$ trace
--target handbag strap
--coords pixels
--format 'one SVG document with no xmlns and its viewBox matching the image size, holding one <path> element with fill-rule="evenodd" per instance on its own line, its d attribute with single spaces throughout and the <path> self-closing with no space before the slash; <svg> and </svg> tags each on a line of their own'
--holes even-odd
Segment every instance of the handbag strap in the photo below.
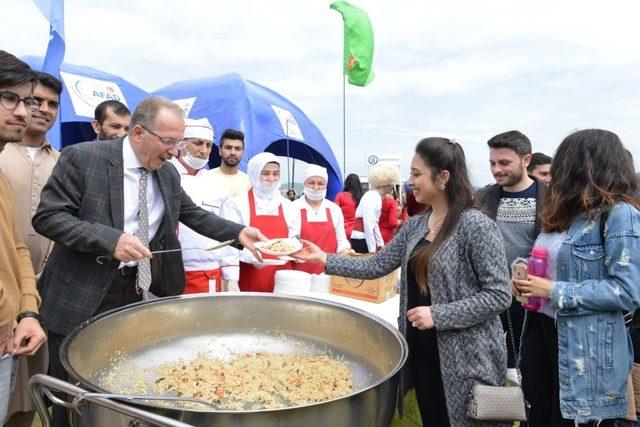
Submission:
<svg viewBox="0 0 640 427">
<path fill-rule="evenodd" d="M 506 314 L 507 312 L 507 318 L 509 330 L 509 334 L 511 343 L 511 349 L 513 353 L 515 363 L 515 367 L 518 379 L 521 387 L 522 383 L 522 377 L 519 365 L 518 355 L 516 349 L 514 334 L 514 330 L 511 316 L 510 309 L 507 309 Z"/>
</svg>

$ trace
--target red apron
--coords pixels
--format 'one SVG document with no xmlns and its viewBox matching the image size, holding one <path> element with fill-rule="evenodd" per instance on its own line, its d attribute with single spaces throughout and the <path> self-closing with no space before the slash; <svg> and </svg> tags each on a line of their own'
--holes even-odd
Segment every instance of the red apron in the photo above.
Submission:
<svg viewBox="0 0 640 427">
<path fill-rule="evenodd" d="M 327 220 L 324 222 L 307 222 L 307 210 L 303 208 L 301 211 L 301 229 L 300 238 L 314 243 L 327 253 L 336 253 L 338 248 L 336 233 L 331 214 L 330 209 L 326 207 L 326 214 Z M 319 274 L 324 273 L 325 268 L 322 264 L 308 263 L 293 263 L 293 269 L 307 272 L 311 274 Z"/>
<path fill-rule="evenodd" d="M 210 282 L 215 281 L 215 292 L 221 292 L 221 280 L 220 269 L 214 269 L 216 270 L 196 271 L 189 271 L 185 272 L 186 281 L 184 294 L 206 293 L 210 293 Z"/>
<path fill-rule="evenodd" d="M 248 263 L 240 262 L 240 268 L 239 287 L 241 291 L 254 292 L 273 292 L 276 271 L 280 270 L 291 269 L 291 263 L 289 262 L 283 265 L 275 266 L 264 266 L 261 270 Z M 272 215 L 256 215 L 254 192 L 249 189 L 248 196 L 250 215 L 249 225 L 258 228 L 268 239 L 283 238 L 288 238 L 288 227 L 283 212 L 282 203 L 278 208 L 278 216 Z M 265 259 L 277 259 L 277 257 L 264 254 L 260 254 Z"/>
<path fill-rule="evenodd" d="M 355 219 L 354 228 L 353 228 L 355 231 L 364 232 L 364 229 L 363 218 L 361 217 Z"/>
</svg>

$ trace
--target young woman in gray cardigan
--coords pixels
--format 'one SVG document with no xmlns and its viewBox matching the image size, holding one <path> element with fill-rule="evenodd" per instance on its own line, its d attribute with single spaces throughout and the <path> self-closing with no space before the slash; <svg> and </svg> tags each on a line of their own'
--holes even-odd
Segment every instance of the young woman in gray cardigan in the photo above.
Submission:
<svg viewBox="0 0 640 427">
<path fill-rule="evenodd" d="M 367 259 L 358 259 L 326 254 L 310 242 L 304 242 L 304 249 L 295 256 L 306 261 L 325 263 L 327 274 L 367 279 L 384 276 L 401 266 L 401 275 L 399 328 L 409 343 L 410 359 L 402 372 L 400 397 L 414 384 L 423 423 L 427 426 L 459 426 L 502 425 L 471 420 L 466 415 L 471 389 L 475 384 L 506 385 L 507 350 L 499 315 L 510 306 L 511 298 L 503 242 L 496 224 L 474 207 L 474 191 L 469 181 L 464 153 L 459 144 L 444 138 L 426 138 L 417 144 L 409 181 L 417 201 L 432 206 L 430 211 L 411 218 L 390 243 L 374 256 Z"/>
</svg>

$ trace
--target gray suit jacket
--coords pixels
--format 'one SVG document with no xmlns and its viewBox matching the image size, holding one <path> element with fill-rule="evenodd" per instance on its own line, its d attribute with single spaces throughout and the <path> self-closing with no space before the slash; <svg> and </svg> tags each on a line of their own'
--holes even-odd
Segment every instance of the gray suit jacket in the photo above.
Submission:
<svg viewBox="0 0 640 427">
<path fill-rule="evenodd" d="M 508 283 L 508 273 L 501 234 L 493 221 L 476 209 L 470 209 L 463 213 L 459 223 L 452 234 L 443 244 L 432 258 L 429 270 L 428 283 L 432 302 L 431 309 L 437 333 L 441 372 L 451 426 L 510 425 L 506 424 L 474 422 L 466 417 L 469 394 L 474 384 L 505 385 L 507 364 L 506 354 L 507 350 L 499 315 L 510 306 L 511 294 Z M 415 247 L 427 233 L 427 220 L 430 212 L 413 216 L 399 231 L 392 241 L 373 257 L 365 259 L 357 259 L 327 254 L 326 274 L 369 279 L 386 275 L 401 266 L 399 330 L 406 336 L 408 327 L 406 315 L 408 307 L 407 294 L 407 276 L 408 260 Z M 401 378 L 401 397 L 411 384 L 410 368 L 406 365 Z"/>
<path fill-rule="evenodd" d="M 64 336 L 77 325 L 94 315 L 116 274 L 119 263 L 113 256 L 117 242 L 124 230 L 123 161 L 122 146 L 124 137 L 113 141 L 86 142 L 67 147 L 62 152 L 59 160 L 41 194 L 41 202 L 32 221 L 35 231 L 56 242 L 37 286 L 42 298 L 41 313 L 48 329 Z M 151 250 L 179 248 L 180 244 L 175 231 L 179 221 L 208 237 L 221 241 L 236 239 L 243 226 L 225 220 L 196 206 L 182 189 L 179 176 L 174 167 L 166 164 L 152 174 L 158 183 L 164 204 L 164 216 L 159 229 L 150 244 Z M 179 252 L 154 256 L 152 260 L 152 292 L 159 296 L 182 294 L 185 280 L 182 256 Z M 102 265 L 95 261 L 100 254 L 108 258 Z"/>
</svg>

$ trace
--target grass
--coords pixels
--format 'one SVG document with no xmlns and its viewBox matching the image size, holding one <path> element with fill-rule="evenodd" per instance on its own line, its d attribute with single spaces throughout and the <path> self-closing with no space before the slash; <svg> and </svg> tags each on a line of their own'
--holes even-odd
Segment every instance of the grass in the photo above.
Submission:
<svg viewBox="0 0 640 427">
<path fill-rule="evenodd" d="M 390 427 L 418 427 L 422 426 L 422 423 L 417 402 L 415 395 L 415 392 L 412 388 L 407 394 L 404 399 L 404 411 L 402 420 L 397 412 L 397 411 L 391 423 Z"/>
</svg>

